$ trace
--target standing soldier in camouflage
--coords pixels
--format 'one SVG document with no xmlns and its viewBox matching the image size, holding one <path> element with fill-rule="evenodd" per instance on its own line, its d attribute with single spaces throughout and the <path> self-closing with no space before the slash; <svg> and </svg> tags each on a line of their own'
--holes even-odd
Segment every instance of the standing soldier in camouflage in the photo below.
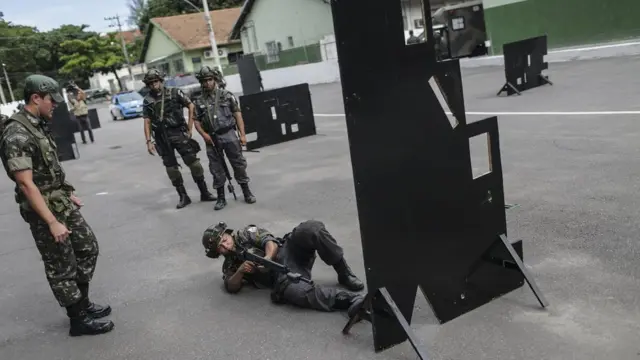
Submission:
<svg viewBox="0 0 640 360">
<path fill-rule="evenodd" d="M 89 285 L 94 273 L 99 252 L 96 236 L 79 211 L 82 203 L 73 193 L 75 189 L 66 179 L 65 173 L 58 159 L 55 144 L 48 127 L 55 105 L 64 102 L 58 83 L 51 78 L 41 75 L 31 75 L 25 80 L 24 93 L 25 107 L 7 120 L 0 142 L 0 154 L 7 176 L 16 183 L 15 196 L 22 218 L 29 224 L 31 232 L 42 258 L 47 279 L 55 297 L 60 305 L 66 308 L 70 321 L 70 336 L 99 334 L 111 331 L 115 327 L 111 321 L 95 320 L 111 314 L 111 307 L 93 304 L 89 299 Z"/>
<path fill-rule="evenodd" d="M 222 222 L 205 230 L 202 240 L 206 257 L 216 258 L 223 254 L 225 258 L 222 267 L 224 287 L 228 293 L 238 293 L 245 283 L 271 289 L 271 300 L 276 303 L 284 303 L 321 311 L 348 310 L 350 314 L 362 303 L 363 297 L 353 291 L 364 290 L 364 285 L 352 271 L 344 258 L 344 251 L 321 221 L 309 220 L 300 224 L 282 238 L 278 238 L 266 229 L 253 225 L 248 225 L 237 231 L 230 229 Z M 310 280 L 313 266 L 317 255 L 324 262 L 335 269 L 339 284 L 343 285 L 347 290 L 302 282 L 294 282 L 285 275 L 259 269 L 254 263 L 242 261 L 235 252 L 240 247 L 260 256 L 286 266 L 292 271 Z"/>
<path fill-rule="evenodd" d="M 224 154 L 226 154 L 233 169 L 235 178 L 242 189 L 245 201 L 250 204 L 255 203 L 256 199 L 249 187 L 249 178 L 247 174 L 247 162 L 242 153 L 242 146 L 246 144 L 246 139 L 243 118 L 236 100 L 233 94 L 219 85 L 222 83 L 222 75 L 217 69 L 213 70 L 206 65 L 196 75 L 203 89 L 202 95 L 193 98 L 192 100 L 196 107 L 196 114 L 195 125 L 197 130 L 203 138 L 205 142 L 210 171 L 213 177 L 218 200 L 214 209 L 219 210 L 225 207 L 226 203 L 224 186 L 226 181 L 226 175 L 224 169 Z M 236 133 L 236 127 L 240 134 L 240 138 Z"/>
<path fill-rule="evenodd" d="M 194 105 L 179 88 L 164 88 L 163 83 L 163 77 L 157 69 L 150 69 L 145 76 L 143 81 L 150 91 L 144 98 L 143 107 L 144 129 L 148 153 L 154 155 L 155 150 L 160 155 L 171 183 L 176 189 L 179 196 L 179 201 L 176 208 L 180 209 L 192 203 L 186 191 L 175 153 L 177 151 L 186 165 L 190 168 L 191 174 L 200 191 L 201 201 L 215 201 L 216 199 L 208 190 L 204 176 L 204 170 L 196 154 L 201 150 L 199 144 L 192 137 Z M 185 122 L 183 110 L 184 106 L 189 109 L 189 124 Z M 151 139 L 152 135 L 155 141 L 155 145 Z"/>
</svg>

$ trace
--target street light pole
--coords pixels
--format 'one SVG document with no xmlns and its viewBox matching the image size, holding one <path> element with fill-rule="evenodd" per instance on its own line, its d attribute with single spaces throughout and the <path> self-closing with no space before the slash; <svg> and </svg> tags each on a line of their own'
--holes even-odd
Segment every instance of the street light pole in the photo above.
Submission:
<svg viewBox="0 0 640 360">
<path fill-rule="evenodd" d="M 217 44 L 215 37 L 213 26 L 208 6 L 207 0 L 203 0 L 204 15 L 207 23 L 208 29 L 209 39 L 215 60 L 216 66 L 222 75 L 224 75 L 220 61 Z"/>
<path fill-rule="evenodd" d="M 204 15 L 207 26 L 209 39 L 215 62 L 215 65 L 218 69 L 222 75 L 224 75 L 220 60 L 219 54 L 218 53 L 218 49 L 212 22 L 208 5 L 207 0 L 203 0 Z M 183 0 L 183 1 L 199 11 L 200 13 L 200 9 L 188 0 Z"/>
<path fill-rule="evenodd" d="M 4 92 L 2 85 L 2 83 L 3 79 L 0 79 L 0 102 L 1 100 L 2 104 L 7 104 Z"/>
<path fill-rule="evenodd" d="M 6 69 L 6 66 L 3 62 L 2 64 L 4 75 L 4 77 L 6 81 L 10 95 L 12 102 L 15 102 L 15 99 L 10 82 Z"/>
<path fill-rule="evenodd" d="M 128 53 L 125 42 L 119 15 L 116 15 L 111 17 L 105 17 L 105 21 L 116 20 L 117 25 L 119 34 L 120 34 L 121 44 L 128 70 L 130 79 L 133 87 L 135 83 L 133 75 L 132 67 L 130 62 Z M 112 23 L 109 27 L 115 27 Z"/>
</svg>

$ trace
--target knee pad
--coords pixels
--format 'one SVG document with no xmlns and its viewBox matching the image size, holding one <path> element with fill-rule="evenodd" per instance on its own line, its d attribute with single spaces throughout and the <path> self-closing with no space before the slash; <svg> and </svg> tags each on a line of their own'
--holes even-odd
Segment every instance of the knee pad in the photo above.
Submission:
<svg viewBox="0 0 640 360">
<path fill-rule="evenodd" d="M 188 159 L 185 159 L 185 162 L 190 169 L 193 177 L 195 178 L 199 178 L 204 176 L 204 170 L 199 160 L 194 155 L 193 160 L 190 156 Z M 191 160 L 188 163 L 187 160 Z"/>
<path fill-rule="evenodd" d="M 316 220 L 307 220 L 298 225 L 296 228 L 299 231 L 308 232 L 312 232 L 310 233 L 316 232 L 324 228 L 324 224 L 320 221 Z"/>
<path fill-rule="evenodd" d="M 183 185 L 183 181 L 181 172 L 177 166 L 173 167 L 166 167 L 166 171 L 169 178 L 171 182 L 174 186 L 178 186 Z"/>
</svg>

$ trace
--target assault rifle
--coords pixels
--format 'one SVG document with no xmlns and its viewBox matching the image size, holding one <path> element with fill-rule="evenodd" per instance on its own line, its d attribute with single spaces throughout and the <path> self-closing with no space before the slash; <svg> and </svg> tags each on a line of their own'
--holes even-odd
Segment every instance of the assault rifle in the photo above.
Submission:
<svg viewBox="0 0 640 360">
<path fill-rule="evenodd" d="M 235 200 L 237 200 L 237 196 L 234 189 L 232 182 L 233 179 L 231 175 L 224 156 L 224 152 L 218 145 L 214 140 L 216 135 L 213 131 L 213 126 L 211 112 L 209 111 L 209 107 L 207 104 L 207 110 L 208 116 L 202 115 L 208 123 L 208 127 L 209 131 L 208 133 L 212 140 L 212 144 L 213 150 L 217 157 L 221 160 L 224 172 L 226 177 L 228 181 L 227 187 L 229 192 L 233 194 Z M 215 91 L 214 118 L 217 118 L 218 109 L 220 98 L 220 90 L 216 87 Z"/>
<path fill-rule="evenodd" d="M 252 262 L 257 265 L 269 270 L 273 271 L 277 273 L 286 275 L 292 282 L 297 283 L 301 281 L 309 284 L 313 284 L 313 281 L 304 277 L 300 274 L 291 272 L 288 267 L 253 253 L 248 249 L 241 247 L 236 244 L 236 250 L 233 252 L 243 261 L 248 261 Z"/>
<path fill-rule="evenodd" d="M 173 152 L 166 130 L 163 117 L 164 117 L 164 112 L 165 90 L 163 87 L 162 92 L 161 107 L 159 117 L 157 122 L 152 121 L 151 124 L 152 135 L 155 141 L 155 146 L 159 156 L 162 156 L 172 154 Z M 152 110 L 155 112 L 155 104 L 150 105 Z"/>
</svg>

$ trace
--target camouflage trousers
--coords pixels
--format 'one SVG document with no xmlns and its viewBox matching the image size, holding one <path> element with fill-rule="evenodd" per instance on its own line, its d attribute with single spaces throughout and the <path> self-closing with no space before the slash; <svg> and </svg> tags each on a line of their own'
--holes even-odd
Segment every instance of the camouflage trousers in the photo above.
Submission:
<svg viewBox="0 0 640 360">
<path fill-rule="evenodd" d="M 57 220 L 66 225 L 71 233 L 65 241 L 60 243 L 55 242 L 47 224 L 40 219 L 32 219 L 28 221 L 34 240 L 43 260 L 45 273 L 51 289 L 60 306 L 65 307 L 78 302 L 82 296 L 77 284 L 88 284 L 93 277 L 99 252 L 99 248 L 96 237 L 91 228 L 77 209 L 64 216 L 59 216 Z"/>
</svg>

